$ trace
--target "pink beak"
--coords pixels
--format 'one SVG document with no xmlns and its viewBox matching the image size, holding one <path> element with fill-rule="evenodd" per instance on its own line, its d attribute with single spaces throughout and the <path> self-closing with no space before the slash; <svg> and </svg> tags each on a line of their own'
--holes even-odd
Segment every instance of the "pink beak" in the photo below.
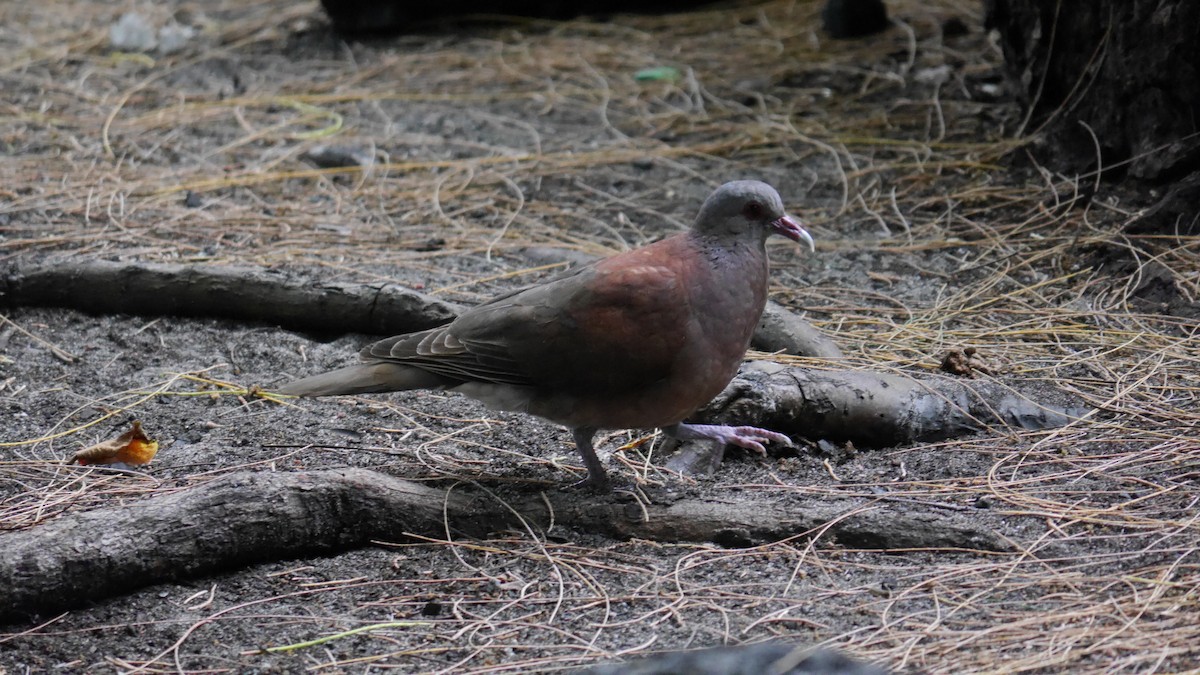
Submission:
<svg viewBox="0 0 1200 675">
<path fill-rule="evenodd" d="M 771 224 L 773 232 L 779 234 L 797 242 L 805 242 L 808 246 L 811 252 L 815 252 L 815 245 L 811 236 L 805 229 L 789 216 L 785 215 Z"/>
</svg>

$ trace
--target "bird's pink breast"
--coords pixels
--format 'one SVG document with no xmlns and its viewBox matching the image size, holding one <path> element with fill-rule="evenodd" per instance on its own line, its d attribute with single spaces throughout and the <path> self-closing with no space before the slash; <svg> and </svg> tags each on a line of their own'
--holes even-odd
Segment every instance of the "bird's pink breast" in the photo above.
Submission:
<svg viewBox="0 0 1200 675">
<path fill-rule="evenodd" d="M 737 372 L 765 304 L 767 267 L 765 253 L 757 246 L 740 247 L 715 258 L 685 234 L 598 263 L 596 293 L 618 303 L 625 297 L 634 311 L 627 315 L 606 301 L 588 306 L 588 323 L 606 332 L 618 348 L 610 362 L 597 365 L 607 369 L 633 369 L 625 390 L 590 393 L 585 391 L 534 402 L 529 411 L 568 426 L 591 426 L 603 428 L 645 428 L 666 426 L 683 420 L 719 393 Z M 637 316 L 637 322 L 625 323 L 623 316 Z M 661 283 L 643 284 L 648 279 L 658 279 Z"/>
</svg>

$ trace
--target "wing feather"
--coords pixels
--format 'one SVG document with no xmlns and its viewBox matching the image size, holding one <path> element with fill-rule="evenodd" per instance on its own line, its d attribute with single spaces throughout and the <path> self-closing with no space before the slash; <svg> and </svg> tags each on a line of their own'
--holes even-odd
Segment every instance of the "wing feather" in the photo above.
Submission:
<svg viewBox="0 0 1200 675">
<path fill-rule="evenodd" d="M 690 312 L 686 282 L 668 255 L 665 262 L 644 255 L 652 246 L 624 255 L 581 267 L 543 283 L 498 298 L 466 311 L 447 326 L 381 340 L 365 348 L 360 355 L 364 360 L 400 362 L 455 379 L 597 394 L 630 390 L 667 377 L 686 336 Z"/>
</svg>

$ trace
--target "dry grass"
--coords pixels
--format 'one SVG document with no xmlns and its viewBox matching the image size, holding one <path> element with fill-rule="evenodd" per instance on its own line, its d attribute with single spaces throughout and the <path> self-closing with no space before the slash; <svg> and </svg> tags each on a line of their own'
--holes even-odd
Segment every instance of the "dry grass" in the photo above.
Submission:
<svg viewBox="0 0 1200 675">
<path fill-rule="evenodd" d="M 1193 668 L 1199 651 L 1200 442 L 1200 344 L 1195 321 L 1152 312 L 1138 298 L 1148 275 L 1170 271 L 1176 293 L 1193 302 L 1200 293 L 1197 238 L 1128 239 L 1121 228 L 1138 214 L 1111 185 L 1099 184 L 1092 203 L 1071 203 L 1093 178 L 1058 175 L 1025 161 L 1013 105 L 982 95 L 1000 57 L 979 32 L 982 8 L 970 2 L 898 0 L 888 5 L 906 23 L 880 39 L 831 43 L 815 31 L 816 3 L 776 2 L 609 23 L 525 21 L 348 46 L 325 34 L 314 3 L 184 2 L 205 29 L 190 48 L 171 58 L 109 53 L 106 30 L 125 4 L 50 0 L 0 5 L 0 145 L 0 253 L 7 262 L 105 257 L 319 267 L 324 277 L 429 284 L 425 290 L 467 303 L 543 268 L 513 263 L 525 246 L 555 246 L 600 254 L 638 245 L 686 223 L 699 196 L 729 177 L 759 176 L 775 184 L 812 225 L 821 256 L 810 263 L 779 246 L 774 293 L 831 334 L 858 367 L 910 371 L 935 368 L 944 350 L 972 345 L 1014 379 L 1057 386 L 1087 401 L 1096 414 L 1063 429 L 947 442 L 921 451 L 988 456 L 991 469 L 971 476 L 922 471 L 880 485 L 907 499 L 966 504 L 983 498 L 1011 517 L 1037 519 L 1040 535 L 1013 540 L 1017 554 L 914 552 L 898 557 L 824 546 L 822 539 L 780 542 L 748 550 L 628 543 L 560 544 L 533 530 L 487 541 L 426 542 L 398 548 L 388 594 L 357 607 L 356 616 L 414 616 L 434 596 L 454 599 L 442 619 L 401 624 L 290 614 L 277 607 L 383 582 L 357 578 L 306 583 L 302 566 L 280 574 L 299 589 L 204 614 L 212 595 L 188 603 L 205 617 L 189 627 L 160 626 L 177 640 L 138 672 L 167 670 L 197 627 L 234 619 L 272 626 L 302 622 L 313 634 L 358 641 L 359 658 L 327 660 L 318 672 L 416 664 L 461 672 L 524 672 L 656 649 L 655 626 L 725 625 L 702 643 L 800 636 L 826 641 L 893 666 L 937 672 L 1177 672 Z M 172 489 L 150 477 L 89 479 L 47 464 L 39 453 L 99 420 L 83 414 L 34 438 L 7 438 L 0 476 L 11 488 L 0 508 L 0 529 L 25 528 L 55 514 Z M 368 148 L 377 159 L 369 169 L 316 169 L 299 160 L 307 149 L 332 142 Z M 403 565 L 409 550 L 458 556 L 463 578 L 433 580 Z M 817 495 L 869 491 L 878 484 L 866 479 L 836 485 L 779 483 L 745 488 Z M 79 406 L 124 412 L 144 406 L 150 385 Z M 1103 246 L 1128 250 L 1137 262 L 1131 273 L 1101 270 L 1091 252 Z M 453 439 L 440 437 L 418 449 L 411 463 L 432 472 L 457 465 L 436 450 Z M 951 14 L 966 18 L 975 34 L 943 42 L 937 26 Z M 661 64 L 680 68 L 677 82 L 637 82 L 632 73 Z M 883 453 L 879 462 L 916 461 L 908 447 Z M 30 395 L 0 374 L 0 396 Z M 286 465 L 297 453 L 290 449 L 259 465 Z M 162 390 L 193 392 L 173 379 Z M 191 191 L 203 208 L 183 205 Z"/>
</svg>

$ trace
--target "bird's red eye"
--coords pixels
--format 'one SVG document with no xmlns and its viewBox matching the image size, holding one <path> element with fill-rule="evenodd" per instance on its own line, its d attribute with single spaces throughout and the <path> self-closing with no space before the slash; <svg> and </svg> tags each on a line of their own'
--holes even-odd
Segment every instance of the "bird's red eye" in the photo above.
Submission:
<svg viewBox="0 0 1200 675">
<path fill-rule="evenodd" d="M 766 212 L 764 206 L 758 202 L 752 201 L 746 204 L 743 209 L 743 215 L 750 220 L 760 220 L 765 218 Z"/>
</svg>

